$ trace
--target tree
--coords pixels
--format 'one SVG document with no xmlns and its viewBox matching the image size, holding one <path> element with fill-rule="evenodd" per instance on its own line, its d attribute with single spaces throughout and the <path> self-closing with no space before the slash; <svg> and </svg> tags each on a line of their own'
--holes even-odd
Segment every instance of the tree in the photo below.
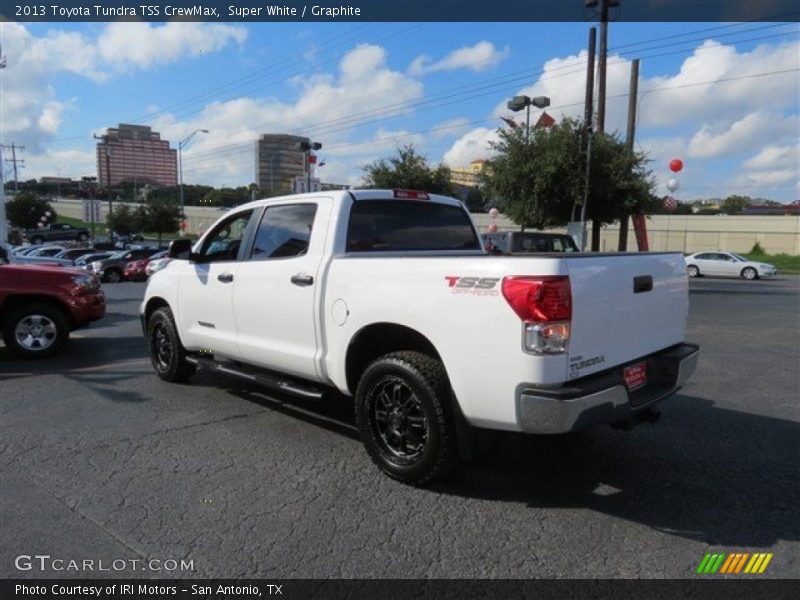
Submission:
<svg viewBox="0 0 800 600">
<path fill-rule="evenodd" d="M 41 221 L 41 218 L 50 214 L 47 218 L 47 222 L 54 222 L 57 215 L 55 211 L 49 202 L 32 192 L 27 191 L 18 193 L 12 200 L 7 201 L 6 207 L 7 219 L 13 226 L 25 229 L 35 229 Z"/>
<path fill-rule="evenodd" d="M 531 132 L 530 141 L 526 141 L 524 128 L 499 130 L 499 141 L 492 144 L 496 154 L 487 164 L 481 174 L 481 186 L 488 197 L 522 228 L 531 227 L 536 228 L 559 227 L 576 218 L 584 197 L 585 155 L 581 150 L 582 146 L 583 124 L 573 119 L 565 119 L 550 129 L 537 129 Z M 598 224 L 613 222 L 623 214 L 630 214 L 649 206 L 653 184 L 652 177 L 646 167 L 647 159 L 644 154 L 630 151 L 616 135 L 602 133 L 593 136 L 587 217 Z"/>
<path fill-rule="evenodd" d="M 431 166 L 425 157 L 418 153 L 412 144 L 397 148 L 397 154 L 387 160 L 382 158 L 365 166 L 364 188 L 377 189 L 411 189 L 449 195 L 453 194 L 450 180 L 450 169 L 444 165 Z"/>
<path fill-rule="evenodd" d="M 136 209 L 132 209 L 129 204 L 122 203 L 118 203 L 115 207 L 112 213 L 109 213 L 106 218 L 106 223 L 110 231 L 112 231 L 120 235 L 129 235 L 137 232 L 142 231 L 143 225 L 141 218 L 144 213 Z"/>
<path fill-rule="evenodd" d="M 156 198 L 149 200 L 141 212 L 137 211 L 142 218 L 142 230 L 149 232 L 154 232 L 158 234 L 158 245 L 161 246 L 162 233 L 176 233 L 179 229 L 181 214 L 180 207 L 175 203 L 167 199 Z"/>
<path fill-rule="evenodd" d="M 748 206 L 751 201 L 750 197 L 738 195 L 730 195 L 721 204 L 720 208 L 723 213 L 730 215 L 738 213 Z"/>
</svg>

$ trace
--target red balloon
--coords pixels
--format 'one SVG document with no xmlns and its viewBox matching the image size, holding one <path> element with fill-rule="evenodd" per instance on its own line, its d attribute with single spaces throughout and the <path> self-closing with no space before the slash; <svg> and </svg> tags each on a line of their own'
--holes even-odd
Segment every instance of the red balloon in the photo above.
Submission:
<svg viewBox="0 0 800 600">
<path fill-rule="evenodd" d="M 682 160 L 678 159 L 674 159 L 669 162 L 669 167 L 672 172 L 676 173 L 682 170 L 683 166 L 683 164 Z"/>
<path fill-rule="evenodd" d="M 497 225 L 494 223 L 490 223 L 487 229 L 489 233 L 493 233 L 497 232 Z"/>
</svg>

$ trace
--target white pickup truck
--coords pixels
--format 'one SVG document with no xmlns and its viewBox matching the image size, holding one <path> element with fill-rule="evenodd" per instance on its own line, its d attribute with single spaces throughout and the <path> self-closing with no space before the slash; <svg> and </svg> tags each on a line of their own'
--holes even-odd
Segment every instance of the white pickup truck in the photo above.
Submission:
<svg viewBox="0 0 800 600">
<path fill-rule="evenodd" d="M 462 202 L 451 198 L 406 190 L 362 190 L 312 193 L 255 201 L 230 210 L 193 245 L 187 239 L 174 242 L 169 254 L 175 259 L 150 279 L 140 312 L 155 372 L 166 381 L 184 381 L 201 365 L 299 397 L 322 399 L 332 389 L 354 398 L 357 425 L 372 460 L 387 474 L 408 484 L 423 485 L 447 472 L 469 453 L 473 427 L 544 434 L 569 432 L 598 423 L 631 423 L 655 418 L 651 407 L 680 388 L 695 369 L 699 348 L 683 342 L 688 308 L 688 280 L 680 253 L 604 254 L 555 253 L 521 256 L 489 256 Z"/>
</svg>

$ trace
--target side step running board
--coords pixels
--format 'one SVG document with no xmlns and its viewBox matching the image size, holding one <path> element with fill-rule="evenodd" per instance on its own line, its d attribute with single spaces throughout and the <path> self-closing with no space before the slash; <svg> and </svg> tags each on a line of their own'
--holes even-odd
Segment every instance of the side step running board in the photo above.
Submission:
<svg viewBox="0 0 800 600">
<path fill-rule="evenodd" d="M 308 384 L 283 379 L 264 373 L 252 373 L 239 370 L 232 365 L 220 363 L 210 359 L 194 356 L 187 356 L 186 360 L 203 368 L 240 378 L 257 384 L 266 388 L 295 396 L 312 399 L 321 399 L 325 394 L 324 389 Z"/>
</svg>

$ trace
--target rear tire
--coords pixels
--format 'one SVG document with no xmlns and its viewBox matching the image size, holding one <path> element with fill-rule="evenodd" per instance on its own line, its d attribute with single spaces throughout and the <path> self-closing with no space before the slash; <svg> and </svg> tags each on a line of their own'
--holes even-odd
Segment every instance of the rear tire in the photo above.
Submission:
<svg viewBox="0 0 800 600">
<path fill-rule="evenodd" d="M 742 270 L 741 275 L 744 279 L 749 280 L 753 280 L 758 279 L 758 275 L 757 270 L 751 267 L 747 267 Z"/>
<path fill-rule="evenodd" d="M 689 277 L 691 278 L 695 278 L 699 276 L 700 274 L 699 269 L 694 265 L 689 265 L 687 268 L 687 272 Z"/>
<path fill-rule="evenodd" d="M 3 325 L 3 339 L 9 351 L 23 359 L 33 359 L 50 357 L 59 351 L 69 338 L 70 324 L 66 314 L 62 309 L 52 304 L 40 302 L 34 302 L 11 310 L 4 320 Z"/>
<path fill-rule="evenodd" d="M 389 354 L 377 359 L 367 367 L 358 384 L 355 399 L 356 422 L 366 449 L 375 464 L 387 475 L 409 485 L 424 486 L 446 475 L 458 465 L 458 453 L 455 424 L 452 409 L 453 398 L 445 370 L 440 361 L 418 352 L 405 351 Z"/>
<path fill-rule="evenodd" d="M 147 341 L 151 362 L 156 373 L 162 380 L 174 383 L 184 382 L 196 372 L 196 366 L 186 360 L 186 351 L 180 340 L 171 310 L 167 307 L 161 307 L 153 312 L 147 323 Z"/>
</svg>

